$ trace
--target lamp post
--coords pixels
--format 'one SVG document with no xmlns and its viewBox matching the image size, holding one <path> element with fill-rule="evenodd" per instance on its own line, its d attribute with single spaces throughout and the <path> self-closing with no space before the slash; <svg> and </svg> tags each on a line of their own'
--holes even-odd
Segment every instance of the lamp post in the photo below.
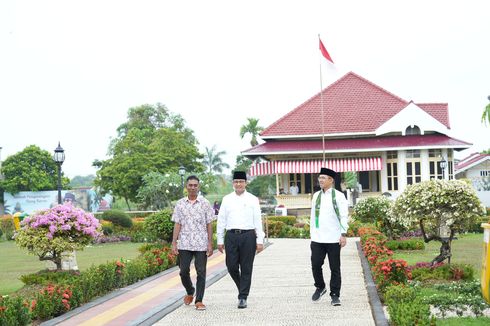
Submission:
<svg viewBox="0 0 490 326">
<path fill-rule="evenodd" d="M 178 173 L 181 177 L 181 183 L 182 191 L 182 195 L 184 195 L 184 176 L 186 172 L 185 167 L 181 165 L 178 170 Z"/>
<path fill-rule="evenodd" d="M 445 170 L 447 166 L 447 161 L 443 158 L 445 157 L 441 157 L 441 161 L 439 161 L 439 165 L 442 171 L 442 179 L 445 179 Z"/>
<path fill-rule="evenodd" d="M 60 142 L 57 147 L 54 151 L 53 159 L 58 166 L 58 178 L 57 182 L 58 198 L 58 204 L 62 204 L 61 193 L 61 166 L 63 163 L 65 159 L 64 149 L 60 146 Z"/>
</svg>

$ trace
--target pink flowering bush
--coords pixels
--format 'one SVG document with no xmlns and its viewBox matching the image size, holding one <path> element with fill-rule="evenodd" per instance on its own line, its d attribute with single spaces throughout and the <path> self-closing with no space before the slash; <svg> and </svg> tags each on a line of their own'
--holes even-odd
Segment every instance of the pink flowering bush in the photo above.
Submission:
<svg viewBox="0 0 490 326">
<path fill-rule="evenodd" d="M 22 248 L 28 249 L 30 253 L 37 255 L 40 260 L 52 260 L 60 271 L 63 252 L 69 252 L 82 249 L 100 235 L 101 227 L 99 222 L 93 215 L 71 205 L 58 205 L 53 208 L 37 212 L 37 214 L 25 218 L 21 224 L 21 228 L 15 237 L 16 243 Z"/>
</svg>

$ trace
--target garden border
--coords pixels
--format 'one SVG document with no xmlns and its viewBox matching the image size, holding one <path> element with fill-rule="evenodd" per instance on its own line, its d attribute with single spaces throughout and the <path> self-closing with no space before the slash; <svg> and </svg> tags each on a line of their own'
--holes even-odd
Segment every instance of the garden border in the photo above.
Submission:
<svg viewBox="0 0 490 326">
<path fill-rule="evenodd" d="M 389 326 L 389 322 L 384 313 L 383 306 L 380 300 L 370 269 L 369 264 L 366 258 L 363 253 L 360 241 L 356 241 L 359 256 L 361 261 L 361 265 L 363 270 L 364 278 L 371 308 L 371 311 L 374 319 L 377 326 Z"/>
</svg>

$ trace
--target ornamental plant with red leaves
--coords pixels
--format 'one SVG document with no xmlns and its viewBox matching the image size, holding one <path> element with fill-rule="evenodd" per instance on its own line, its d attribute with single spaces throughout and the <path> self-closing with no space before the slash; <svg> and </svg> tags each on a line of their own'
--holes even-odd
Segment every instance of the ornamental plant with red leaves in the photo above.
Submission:
<svg viewBox="0 0 490 326">
<path fill-rule="evenodd" d="M 380 291 L 384 291 L 385 288 L 390 285 L 394 285 L 405 284 L 411 277 L 410 273 L 407 267 L 407 263 L 405 260 L 397 259 L 390 259 L 383 261 L 378 261 L 372 270 L 377 286 Z"/>
</svg>

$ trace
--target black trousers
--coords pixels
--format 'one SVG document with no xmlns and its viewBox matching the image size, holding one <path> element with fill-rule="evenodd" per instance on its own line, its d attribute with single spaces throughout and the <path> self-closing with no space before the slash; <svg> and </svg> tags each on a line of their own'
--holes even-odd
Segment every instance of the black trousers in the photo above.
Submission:
<svg viewBox="0 0 490 326">
<path fill-rule="evenodd" d="M 339 243 L 318 243 L 312 241 L 310 246 L 311 250 L 311 263 L 315 287 L 323 289 L 326 285 L 324 280 L 322 267 L 326 257 L 328 254 L 328 258 L 331 275 L 330 280 L 330 296 L 335 295 L 340 297 L 341 283 L 340 256 L 340 252 L 341 248 Z"/>
<path fill-rule="evenodd" d="M 205 289 L 206 275 L 207 253 L 206 251 L 199 251 L 179 250 L 179 261 L 180 275 L 181 281 L 186 290 L 188 295 L 192 295 L 196 292 L 195 302 L 202 302 L 204 294 Z M 190 265 L 193 257 L 194 259 L 194 265 L 197 273 L 196 290 L 194 287 L 190 275 Z"/>
<path fill-rule="evenodd" d="M 254 258 L 255 258 L 256 246 L 256 235 L 253 229 L 244 233 L 236 233 L 229 231 L 227 231 L 225 239 L 226 263 L 227 269 L 239 292 L 238 299 L 247 299 L 250 290 Z"/>
</svg>

